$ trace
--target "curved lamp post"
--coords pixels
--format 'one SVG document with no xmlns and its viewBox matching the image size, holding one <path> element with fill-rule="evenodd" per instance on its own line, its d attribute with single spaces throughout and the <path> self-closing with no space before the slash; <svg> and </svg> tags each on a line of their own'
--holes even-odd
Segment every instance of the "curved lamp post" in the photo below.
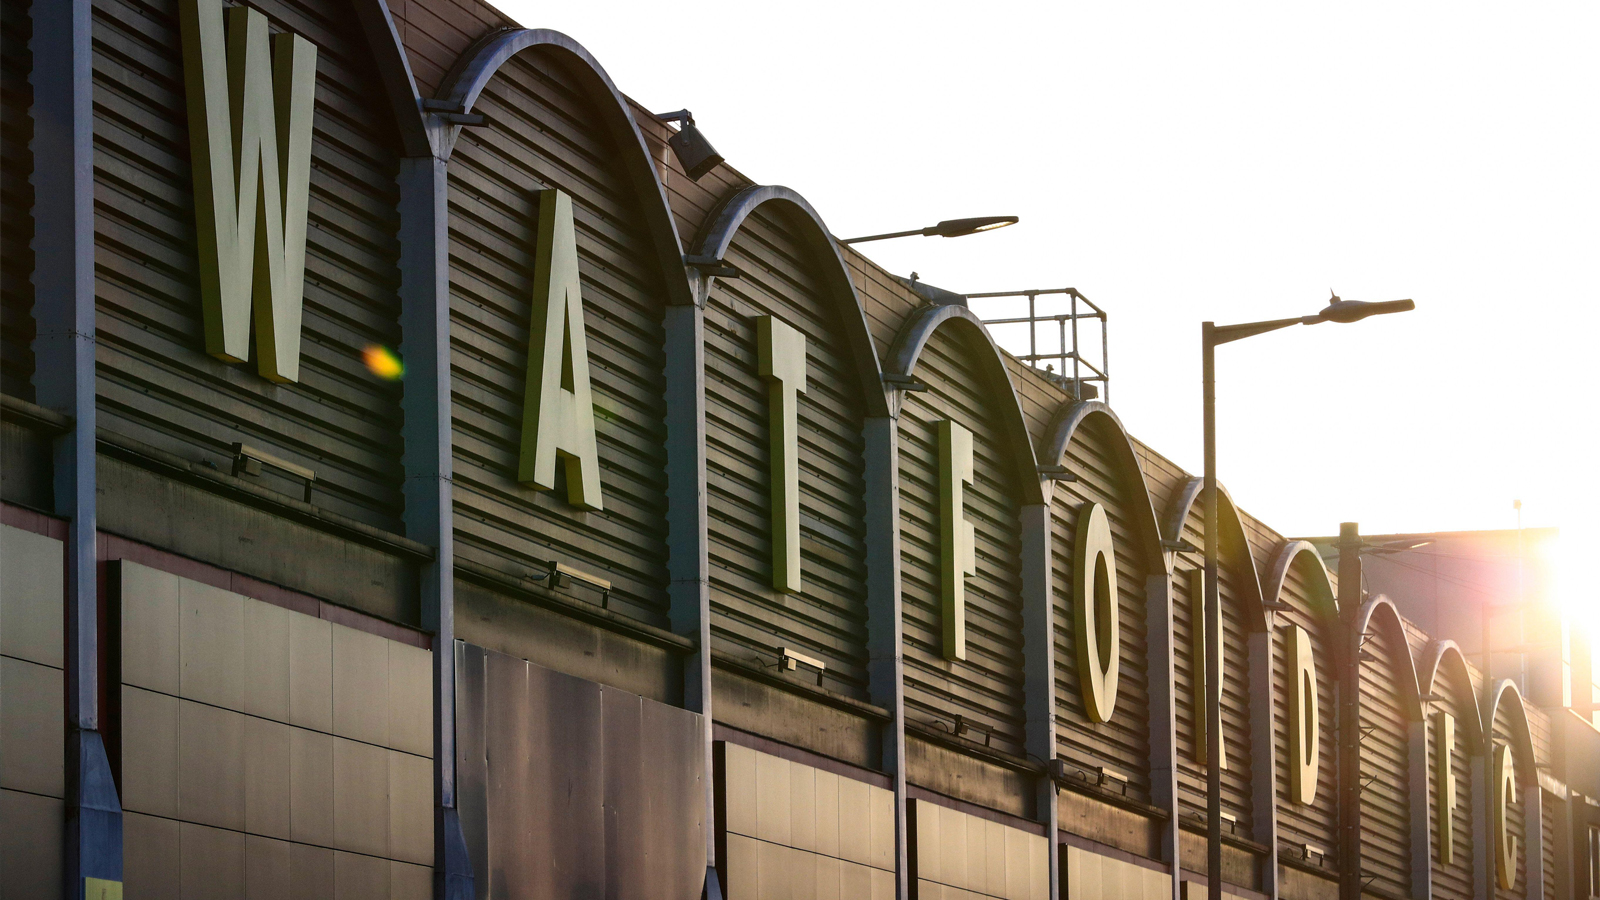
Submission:
<svg viewBox="0 0 1600 900">
<path fill-rule="evenodd" d="M 1015 216 L 989 216 L 946 220 L 925 228 L 844 239 L 840 243 L 851 244 L 912 236 L 927 236 L 958 237 L 993 230 L 1015 224 L 1020 220 Z"/>
<path fill-rule="evenodd" d="M 1333 294 L 1327 306 L 1316 315 L 1222 326 L 1209 321 L 1202 323 L 1204 434 L 1204 480 L 1203 495 L 1205 524 L 1204 569 L 1204 618 L 1206 655 L 1207 829 L 1207 900 L 1222 900 L 1221 823 L 1221 671 L 1213 636 L 1223 634 L 1218 589 L 1218 526 L 1215 431 L 1214 350 L 1215 346 L 1298 324 L 1313 325 L 1325 322 L 1354 323 L 1370 316 L 1414 310 L 1415 304 L 1411 299 L 1381 302 L 1346 301 Z M 1360 884 L 1359 860 L 1347 858 L 1353 848 L 1358 848 L 1359 811 L 1345 810 L 1348 798 L 1340 797 L 1340 900 L 1359 900 Z M 1359 764 L 1359 759 L 1346 760 L 1347 753 L 1341 753 L 1340 765 Z M 1341 795 L 1351 779 L 1340 777 Z"/>
</svg>

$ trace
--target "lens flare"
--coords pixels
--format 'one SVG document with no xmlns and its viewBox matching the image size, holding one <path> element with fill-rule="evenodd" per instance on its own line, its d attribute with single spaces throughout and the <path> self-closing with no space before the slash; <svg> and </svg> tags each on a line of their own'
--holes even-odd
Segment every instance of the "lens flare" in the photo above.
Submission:
<svg viewBox="0 0 1600 900">
<path fill-rule="evenodd" d="M 382 379 L 392 381 L 398 380 L 404 375 L 404 366 L 400 358 L 392 351 L 382 345 L 369 345 L 363 352 L 363 360 L 367 368 L 375 375 Z"/>
</svg>

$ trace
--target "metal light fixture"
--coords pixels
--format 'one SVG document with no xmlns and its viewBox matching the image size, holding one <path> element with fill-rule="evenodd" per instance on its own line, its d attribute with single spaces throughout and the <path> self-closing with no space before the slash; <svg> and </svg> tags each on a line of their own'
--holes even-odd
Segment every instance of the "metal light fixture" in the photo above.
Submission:
<svg viewBox="0 0 1600 900">
<path fill-rule="evenodd" d="M 1020 219 L 1015 216 L 987 216 L 945 220 L 926 228 L 843 239 L 840 243 L 851 244 L 910 236 L 927 236 L 958 237 L 1001 228 L 1017 223 Z"/>
<path fill-rule="evenodd" d="M 1218 345 L 1296 325 L 1314 325 L 1323 322 L 1352 323 L 1374 315 L 1410 311 L 1416 306 L 1411 299 L 1381 302 L 1344 301 L 1332 292 L 1327 306 L 1315 315 L 1221 326 L 1209 321 L 1202 323 L 1203 436 L 1204 456 L 1204 633 L 1214 635 L 1223 633 L 1219 587 L 1219 525 L 1217 479 L 1215 405 L 1215 349 Z M 1207 900 L 1222 900 L 1223 890 L 1221 780 L 1222 731 L 1220 658 L 1218 653 L 1204 653 L 1205 684 L 1207 862 Z M 1341 853 L 1344 859 L 1354 859 L 1351 842 L 1359 838 L 1359 794 L 1352 803 L 1345 791 L 1359 791 L 1359 771 L 1353 779 L 1340 772 Z M 1351 552 L 1349 561 L 1341 552 L 1339 614 L 1345 626 L 1351 626 L 1359 606 L 1360 576 L 1359 553 Z M 1340 704 L 1340 766 L 1359 766 L 1359 723 L 1345 720 L 1356 713 L 1357 706 Z M 1340 872 L 1339 893 L 1341 900 L 1360 900 L 1360 866 L 1348 865 Z M 1352 651 L 1341 660 L 1341 690 L 1348 691 L 1360 656 Z M 1341 546 L 1360 546 L 1352 522 L 1341 527 Z M 1314 846 L 1305 845 L 1308 859 Z M 1353 602 L 1345 595 L 1347 591 L 1356 595 Z"/>
<path fill-rule="evenodd" d="M 677 121 L 680 128 L 668 138 L 668 143 L 686 173 L 692 180 L 697 181 L 724 160 L 695 125 L 692 113 L 686 109 L 655 115 L 663 122 Z"/>
</svg>

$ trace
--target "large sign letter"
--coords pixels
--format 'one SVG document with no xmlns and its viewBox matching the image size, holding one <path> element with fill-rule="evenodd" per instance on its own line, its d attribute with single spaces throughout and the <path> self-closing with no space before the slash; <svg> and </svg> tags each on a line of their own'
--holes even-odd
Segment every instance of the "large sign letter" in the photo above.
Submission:
<svg viewBox="0 0 1600 900">
<path fill-rule="evenodd" d="M 1191 569 L 1189 580 L 1189 589 L 1191 632 L 1192 705 L 1195 735 L 1195 761 L 1200 764 L 1206 764 L 1208 751 L 1207 680 L 1207 620 L 1205 614 L 1204 569 Z M 1217 656 L 1219 673 L 1225 677 L 1226 670 L 1222 635 L 1212 635 L 1208 650 Z M 1226 747 L 1224 743 L 1219 761 L 1219 769 L 1228 769 Z"/>
<path fill-rule="evenodd" d="M 298 377 L 317 48 L 299 35 L 280 34 L 268 40 L 267 17 L 249 7 L 233 7 L 224 14 L 220 0 L 184 0 L 180 15 L 189 121 L 202 307 L 207 353 L 235 363 L 247 359 L 253 318 L 260 375 L 275 382 L 296 382 Z"/>
<path fill-rule="evenodd" d="M 966 656 L 965 638 L 964 577 L 976 574 L 975 526 L 964 518 L 964 489 L 974 480 L 974 460 L 971 432 L 953 421 L 945 420 L 938 423 L 941 530 L 941 590 L 944 656 L 953 660 L 964 660 Z"/>
<path fill-rule="evenodd" d="M 1495 746 L 1492 769 L 1494 780 L 1493 805 L 1491 809 L 1493 831 L 1495 843 L 1497 882 L 1502 889 L 1511 890 L 1516 887 L 1518 844 L 1516 836 L 1510 831 L 1510 805 L 1517 801 L 1514 762 L 1510 746 L 1505 743 Z"/>
<path fill-rule="evenodd" d="M 1094 722 L 1106 722 L 1111 719 L 1117 699 L 1120 668 L 1120 624 L 1116 561 L 1109 522 L 1102 506 L 1091 502 L 1079 516 L 1076 533 L 1073 582 L 1076 655 L 1081 694 L 1089 719 Z"/>
<path fill-rule="evenodd" d="M 1291 683 L 1289 687 L 1289 770 L 1292 802 L 1303 805 L 1311 805 L 1316 797 L 1320 751 L 1320 718 L 1318 704 L 1318 681 L 1314 651 L 1309 634 L 1300 626 L 1290 626 L 1287 630 L 1286 652 Z"/>
<path fill-rule="evenodd" d="M 564 463 L 568 503 L 584 509 L 601 510 L 602 503 L 574 223 L 570 196 L 556 189 L 539 192 L 539 210 L 518 481 L 541 491 L 554 489 L 558 455 Z"/>
<path fill-rule="evenodd" d="M 1434 740 L 1435 744 L 1435 781 L 1440 863 L 1447 866 L 1453 863 L 1454 814 L 1457 804 L 1457 785 L 1453 769 L 1455 730 L 1455 719 L 1450 713 L 1441 711 L 1435 714 Z"/>
<path fill-rule="evenodd" d="M 771 315 L 756 318 L 759 372 L 769 386 L 769 451 L 770 465 L 773 566 L 772 585 L 777 591 L 799 593 L 802 589 L 800 543 L 797 415 L 798 393 L 806 392 L 807 348 L 805 335 Z"/>
</svg>

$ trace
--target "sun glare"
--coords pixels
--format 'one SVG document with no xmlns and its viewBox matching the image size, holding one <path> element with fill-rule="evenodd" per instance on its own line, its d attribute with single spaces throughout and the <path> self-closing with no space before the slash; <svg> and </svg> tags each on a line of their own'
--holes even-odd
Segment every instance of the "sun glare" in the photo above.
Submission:
<svg viewBox="0 0 1600 900">
<path fill-rule="evenodd" d="M 404 375 L 404 367 L 400 358 L 392 351 L 382 345 L 369 345 L 363 352 L 363 360 L 367 368 L 378 377 L 390 381 L 398 380 Z"/>
</svg>

